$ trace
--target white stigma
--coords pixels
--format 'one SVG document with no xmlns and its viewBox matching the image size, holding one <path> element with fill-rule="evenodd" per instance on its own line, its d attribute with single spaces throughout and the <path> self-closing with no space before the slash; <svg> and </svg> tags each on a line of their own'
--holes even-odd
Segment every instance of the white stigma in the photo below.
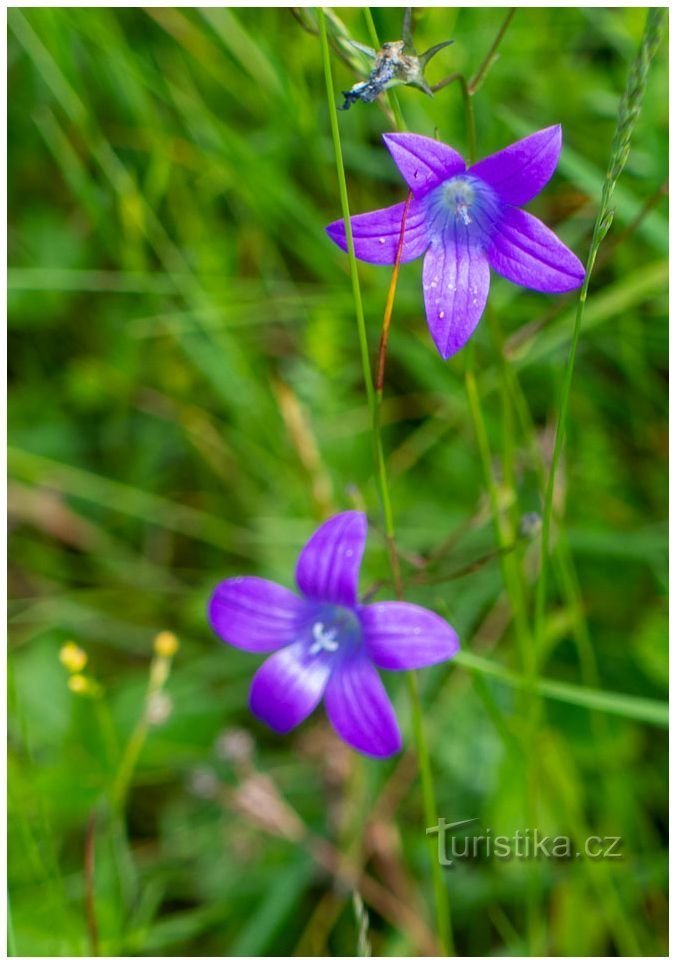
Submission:
<svg viewBox="0 0 676 964">
<path fill-rule="evenodd" d="M 319 622 L 312 627 L 312 633 L 314 641 L 309 649 L 309 655 L 316 655 L 322 651 L 335 652 L 339 647 L 339 643 L 336 637 L 337 633 L 336 629 L 332 628 L 327 631 L 323 623 Z"/>
<path fill-rule="evenodd" d="M 466 226 L 472 224 L 472 218 L 470 214 L 470 209 L 475 199 L 475 192 L 471 183 L 467 178 L 461 177 L 456 177 L 445 182 L 442 189 L 444 202 Z"/>
</svg>

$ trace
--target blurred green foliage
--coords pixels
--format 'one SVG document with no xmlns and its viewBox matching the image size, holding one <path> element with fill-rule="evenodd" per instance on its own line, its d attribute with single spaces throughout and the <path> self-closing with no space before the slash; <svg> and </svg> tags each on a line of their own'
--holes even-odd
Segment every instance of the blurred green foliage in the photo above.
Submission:
<svg viewBox="0 0 676 964">
<path fill-rule="evenodd" d="M 289 9 L 13 8 L 9 13 L 10 589 L 9 751 L 11 954 L 190 955 L 355 954 L 359 929 L 348 891 L 318 854 L 318 839 L 367 862 L 368 873 L 411 910 L 423 931 L 365 897 L 374 954 L 411 954 L 424 949 L 430 887 L 415 765 L 409 757 L 380 763 L 358 760 L 328 734 L 320 713 L 290 737 L 276 737 L 249 717 L 245 698 L 256 658 L 218 645 L 205 623 L 205 602 L 218 579 L 246 571 L 290 584 L 296 552 L 326 512 L 365 504 L 372 522 L 363 586 L 389 577 L 372 473 L 372 452 L 346 260 L 323 234 L 339 207 L 318 39 Z M 666 278 L 666 44 L 656 57 L 627 167 L 615 196 L 616 218 L 592 282 L 573 387 L 566 459 L 558 498 L 584 611 L 572 607 L 561 580 L 554 578 L 540 662 L 545 677 L 587 686 L 574 639 L 583 622 L 595 654 L 600 689 L 660 700 L 666 695 Z M 666 953 L 666 736 L 660 728 L 547 700 L 538 729 L 538 826 L 546 833 L 621 835 L 622 861 L 461 861 L 447 875 L 458 948 L 465 955 L 524 953 L 526 904 L 535 887 L 539 950 L 559 955 Z M 406 596 L 446 614 L 460 632 L 464 649 L 520 669 L 496 558 L 472 568 L 495 547 L 481 467 L 463 388 L 463 356 L 441 363 L 425 328 L 418 263 L 402 267 L 390 344 L 384 423 L 398 538 L 406 559 L 432 553 L 450 534 L 443 573 L 469 569 L 461 577 L 422 586 L 408 564 Z M 529 132 L 561 121 L 565 145 L 559 171 L 531 208 L 585 257 L 625 79 L 646 19 L 644 8 L 520 8 L 474 101 L 481 156 Z M 526 825 L 521 792 L 520 703 L 512 686 L 459 665 L 422 674 L 440 813 L 509 834 Z M 535 428 L 536 450 L 548 453 L 576 296 L 553 298 L 514 288 L 496 277 L 490 298 Z M 380 106 L 356 104 L 340 121 L 353 212 L 402 200 L 402 184 L 378 137 L 392 126 Z M 417 12 L 416 46 L 456 40 L 432 62 L 427 80 L 477 69 L 506 14 L 494 8 L 431 8 Z M 170 717 L 149 727 L 123 810 L 105 802 L 144 707 L 153 637 L 170 628 L 182 641 L 167 683 Z M 468 147 L 457 83 L 429 98 L 405 88 L 397 94 L 409 129 Z M 475 336 L 481 401 L 495 458 L 505 455 L 506 407 L 490 325 L 485 318 Z M 503 486 L 511 518 L 540 509 L 536 458 L 517 426 L 512 485 Z M 100 694 L 73 693 L 57 652 L 71 638 L 86 650 Z M 389 271 L 361 266 L 371 349 L 376 349 Z M 335 11 L 355 40 L 371 42 L 362 10 Z M 381 39 L 399 37 L 401 10 L 373 10 Z M 404 681 L 387 680 L 411 742 Z M 518 550 L 527 581 L 535 578 L 535 545 Z M 337 91 L 359 79 L 335 57 Z M 299 818 L 312 836 L 299 841 Z"/>
</svg>

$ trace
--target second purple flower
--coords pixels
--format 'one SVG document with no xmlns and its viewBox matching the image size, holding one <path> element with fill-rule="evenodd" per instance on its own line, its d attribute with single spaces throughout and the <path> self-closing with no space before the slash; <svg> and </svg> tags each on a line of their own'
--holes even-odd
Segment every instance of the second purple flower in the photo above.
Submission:
<svg viewBox="0 0 676 964">
<path fill-rule="evenodd" d="M 401 749 L 401 739 L 395 713 L 377 670 L 413 670 L 450 659 L 458 650 L 458 635 L 444 619 L 423 607 L 402 602 L 359 603 L 358 578 L 367 535 L 366 517 L 360 512 L 348 511 L 332 517 L 318 529 L 301 552 L 295 572 L 300 596 L 281 585 L 256 577 L 229 578 L 217 586 L 209 605 L 209 618 L 214 631 L 227 643 L 252 653 L 272 653 L 254 675 L 249 700 L 251 711 L 278 733 L 286 733 L 309 716 L 323 699 L 329 720 L 339 736 L 354 749 L 374 757 L 386 757 Z"/>
<path fill-rule="evenodd" d="M 442 358 L 449 358 L 467 343 L 483 312 L 489 292 L 490 268 L 516 284 L 542 292 L 558 294 L 581 286 L 585 269 L 574 253 L 539 219 L 519 208 L 538 194 L 553 175 L 561 150 L 561 128 L 556 124 L 515 143 L 467 169 L 463 158 L 451 147 L 433 139 L 415 134 L 385 134 L 385 143 L 413 195 L 407 214 L 401 262 L 407 262 L 424 255 L 423 286 L 427 323 Z M 356 258 L 372 264 L 395 263 L 405 203 L 351 217 Z M 327 226 L 329 237 L 344 250 L 348 250 L 343 219 Z"/>
</svg>

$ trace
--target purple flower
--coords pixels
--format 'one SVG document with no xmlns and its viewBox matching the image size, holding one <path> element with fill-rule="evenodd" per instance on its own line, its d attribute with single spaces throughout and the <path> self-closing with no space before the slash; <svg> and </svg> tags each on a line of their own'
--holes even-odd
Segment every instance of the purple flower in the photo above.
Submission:
<svg viewBox="0 0 676 964">
<path fill-rule="evenodd" d="M 465 345 L 483 313 L 489 290 L 491 268 L 516 284 L 551 294 L 579 288 L 584 278 L 584 269 L 578 258 L 539 219 L 519 209 L 539 193 L 553 175 L 561 150 L 561 126 L 556 125 L 532 134 L 467 169 L 462 157 L 449 146 L 427 137 L 405 133 L 384 135 L 385 143 L 413 195 L 407 214 L 401 261 L 406 262 L 424 255 L 423 286 L 428 326 L 442 358 L 449 358 Z M 404 203 L 351 218 L 356 258 L 375 264 L 394 264 L 401 230 Z M 327 234 L 344 250 L 348 250 L 343 219 L 328 225 Z"/>
<path fill-rule="evenodd" d="M 286 733 L 310 715 L 324 697 L 327 715 L 338 735 L 357 751 L 376 757 L 388 756 L 401 749 L 401 739 L 395 713 L 376 669 L 401 670 L 415 669 L 450 659 L 458 649 L 457 634 L 443 618 L 419 606 L 399 601 L 361 605 L 357 593 L 359 572 L 366 541 L 367 525 L 365 514 L 351 510 L 332 517 L 316 531 L 300 554 L 295 572 L 300 596 L 282 586 L 257 577 L 237 577 L 218 584 L 209 604 L 209 620 L 216 633 L 227 643 L 252 653 L 274 652 L 254 674 L 248 704 L 255 715 L 279 733 Z"/>
</svg>

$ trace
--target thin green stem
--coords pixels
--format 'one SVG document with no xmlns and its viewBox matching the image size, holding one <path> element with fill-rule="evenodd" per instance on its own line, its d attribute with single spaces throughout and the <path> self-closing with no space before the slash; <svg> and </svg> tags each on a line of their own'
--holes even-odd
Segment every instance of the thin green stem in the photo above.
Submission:
<svg viewBox="0 0 676 964">
<path fill-rule="evenodd" d="M 149 714 L 153 699 L 161 692 L 170 672 L 171 664 L 171 657 L 156 653 L 150 665 L 148 682 L 141 714 L 124 749 L 112 782 L 110 796 L 113 812 L 118 815 L 122 812 L 135 767 L 148 735 L 151 726 Z"/>
<path fill-rule="evenodd" d="M 381 431 L 381 405 L 383 392 L 380 378 L 377 392 L 373 387 L 362 300 L 350 221 L 347 187 L 344 169 L 324 12 L 319 8 L 318 13 L 327 97 L 343 216 L 345 223 L 347 244 L 365 383 L 372 423 L 378 489 L 384 517 L 389 560 L 398 597 L 402 595 L 401 574 L 395 539 L 395 529 Z M 413 733 L 421 776 L 426 827 L 435 825 L 438 818 L 429 751 L 425 737 L 416 673 L 407 673 L 407 682 L 411 700 Z M 430 848 L 438 939 L 441 953 L 446 957 L 451 953 L 453 945 L 449 901 L 441 867 L 438 862 L 434 842 L 430 839 Z M 372 17 L 367 7 L 366 14 L 376 45 L 379 46 Z M 395 98 L 390 93 L 395 113 L 403 129 L 403 119 Z M 394 299 L 395 276 L 389 301 Z"/>
<path fill-rule="evenodd" d="M 666 728 L 668 724 L 668 704 L 662 701 L 630 694 L 617 693 L 560 681 L 541 678 L 536 683 L 537 692 L 547 698 L 611 715 L 642 722 L 660 728 Z M 526 678 L 490 660 L 467 651 L 460 651 L 454 658 L 455 663 L 483 676 L 491 677 L 519 689 L 527 689 L 531 685 Z"/>
<path fill-rule="evenodd" d="M 144 714 L 137 723 L 126 745 L 114 778 L 111 793 L 112 806 L 115 811 L 121 810 L 124 804 L 135 767 L 146 740 L 149 729 Z"/>
<path fill-rule="evenodd" d="M 594 753 L 597 770 L 603 776 L 606 794 L 609 800 L 613 797 L 613 781 L 608 772 L 608 763 L 604 748 L 607 744 L 608 732 L 607 713 L 616 713 L 621 716 L 636 714 L 658 725 L 666 725 L 667 706 L 656 701 L 643 701 L 623 694 L 606 694 L 599 691 L 599 675 L 595 655 L 584 612 L 582 596 L 569 546 L 563 530 L 553 546 L 553 559 L 561 591 L 573 616 L 574 634 L 584 688 L 542 679 L 536 681 L 536 690 L 540 696 L 563 700 L 589 709 L 594 741 Z M 531 454 L 532 463 L 540 485 L 543 490 L 546 484 L 546 472 L 542 455 L 537 444 L 534 426 L 516 373 L 506 362 L 502 335 L 497 314 L 489 311 L 489 320 L 503 385 L 503 394 L 509 395 L 509 407 L 515 409 L 525 441 Z M 599 888 L 609 919 L 613 919 L 617 896 L 612 875 L 607 874 L 593 884 Z"/>
<path fill-rule="evenodd" d="M 7 895 L 7 951 L 9 957 L 15 957 L 19 956 L 18 953 L 11 908 L 11 901 L 9 893 Z"/>
<path fill-rule="evenodd" d="M 326 26 L 325 14 L 322 8 L 318 8 L 319 29 L 330 122 L 338 180 L 341 209 L 345 225 L 349 264 L 363 374 L 369 409 L 373 420 L 374 406 L 374 392 L 368 346 L 367 334 L 351 225 L 347 186 L 340 137 Z"/>
<path fill-rule="evenodd" d="M 530 630 L 526 595 L 520 561 L 516 554 L 505 551 L 514 539 L 513 527 L 504 517 L 501 490 L 495 478 L 489 440 L 474 370 L 474 345 L 470 344 L 466 349 L 465 387 L 478 446 L 491 509 L 503 580 L 514 622 L 515 634 L 525 681 L 521 703 L 526 724 L 522 735 L 524 761 L 526 818 L 530 826 L 537 826 L 537 772 L 535 768 L 538 708 L 537 679 L 537 661 Z M 466 117 L 469 164 L 475 163 L 477 158 L 477 142 L 473 97 L 494 60 L 496 51 L 516 11 L 510 10 L 503 22 L 493 43 L 472 80 L 468 82 L 462 74 L 458 76 Z M 530 868 L 527 892 L 527 921 L 528 943 L 531 955 L 536 955 L 539 946 L 538 881 L 537 867 L 533 864 Z M 511 483 L 513 460 L 513 429 L 507 376 L 501 368 L 505 437 L 503 452 L 503 474 L 506 484 Z"/>
<path fill-rule="evenodd" d="M 106 697 L 105 693 L 103 689 L 94 696 L 95 708 L 107 761 L 111 767 L 115 764 L 119 753 L 115 728 L 109 706 Z"/>
<path fill-rule="evenodd" d="M 411 707 L 412 726 L 420 771 L 426 829 L 438 825 L 438 813 L 429 751 L 425 731 L 417 676 L 416 672 L 408 672 L 406 675 Z M 455 956 L 450 905 L 442 868 L 438 858 L 436 845 L 433 837 L 426 834 L 432 867 L 437 933 L 442 956 Z"/>
<path fill-rule="evenodd" d="M 468 142 L 468 159 L 470 166 L 476 162 L 477 146 L 476 130 L 472 94 L 465 77 L 462 74 L 458 76 L 461 90 L 465 112 L 466 123 Z"/>
<path fill-rule="evenodd" d="M 476 73 L 471 79 L 468 85 L 468 91 L 471 97 L 479 89 L 488 71 L 496 58 L 497 50 L 518 8 L 511 8 L 507 14 L 493 42 Z"/>
<path fill-rule="evenodd" d="M 611 149 L 610 158 L 586 264 L 584 280 L 579 295 L 566 367 L 559 401 L 554 446 L 544 499 L 541 550 L 541 566 L 536 595 L 535 628 L 536 640 L 541 639 L 543 633 L 547 594 L 547 583 L 555 485 L 566 434 L 566 427 L 576 356 L 591 276 L 600 246 L 612 223 L 613 212 L 610 204 L 615 187 L 628 157 L 634 124 L 639 114 L 651 62 L 660 41 L 664 9 L 650 9 L 647 14 L 646 23 L 639 51 L 630 71 L 621 103 Z"/>
<path fill-rule="evenodd" d="M 524 598 L 519 585 L 518 575 L 513 566 L 514 560 L 506 550 L 510 546 L 509 535 L 505 530 L 502 519 L 501 498 L 500 490 L 493 470 L 491 453 L 487 430 L 480 401 L 473 362 L 473 346 L 469 345 L 467 349 L 465 379 L 466 392 L 487 488 L 505 586 L 512 608 L 515 621 L 517 639 L 520 646 L 523 667 L 527 677 L 534 679 L 536 669 Z"/>
<path fill-rule="evenodd" d="M 350 218 L 349 203 L 336 105 L 324 10 L 318 8 L 318 16 L 327 98 L 342 212 L 345 225 L 349 264 L 363 374 L 372 427 L 378 487 L 388 541 L 394 540 L 394 525 L 380 427 L 380 412 L 372 375 L 362 297 Z"/>
</svg>

